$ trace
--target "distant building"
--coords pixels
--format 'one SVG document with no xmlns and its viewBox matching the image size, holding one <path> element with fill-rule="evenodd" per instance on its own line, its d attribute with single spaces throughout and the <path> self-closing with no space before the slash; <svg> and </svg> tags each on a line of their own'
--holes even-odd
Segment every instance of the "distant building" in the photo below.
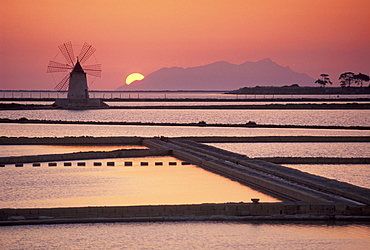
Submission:
<svg viewBox="0 0 370 250">
<path fill-rule="evenodd" d="M 104 108 L 110 107 L 102 101 L 102 99 L 93 98 L 89 98 L 86 74 L 78 60 L 70 74 L 69 82 L 68 87 L 68 94 L 66 99 L 57 99 L 53 105 L 61 108 L 76 109 Z"/>
<path fill-rule="evenodd" d="M 71 41 L 59 46 L 60 51 L 66 59 L 67 63 L 63 63 L 52 61 L 49 62 L 47 69 L 47 73 L 62 72 L 70 72 L 59 83 L 55 88 L 59 91 L 64 91 L 68 89 L 68 94 L 66 99 L 57 99 L 53 105 L 60 108 L 77 109 L 104 108 L 110 107 L 100 99 L 91 99 L 89 97 L 86 73 L 96 77 L 101 77 L 101 65 L 99 64 L 84 66 L 85 70 L 81 65 L 97 50 L 87 43 L 84 44 L 80 52 L 79 56 L 75 57 Z"/>
</svg>

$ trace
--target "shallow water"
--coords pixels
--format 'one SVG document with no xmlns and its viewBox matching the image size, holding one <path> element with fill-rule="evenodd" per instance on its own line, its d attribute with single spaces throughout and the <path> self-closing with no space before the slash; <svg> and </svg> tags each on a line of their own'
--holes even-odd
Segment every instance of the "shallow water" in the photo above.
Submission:
<svg viewBox="0 0 370 250">
<path fill-rule="evenodd" d="M 0 145 L 0 157 L 20 156 L 33 155 L 56 154 L 60 154 L 80 152 L 97 151 L 110 151 L 124 149 L 148 149 L 144 146 L 127 146 L 123 145 L 113 146 L 79 146 L 57 145 Z"/>
<path fill-rule="evenodd" d="M 329 164 L 325 165 L 321 164 L 312 164 L 308 165 L 304 164 L 282 164 L 285 166 L 297 169 L 301 171 L 337 180 L 342 182 L 346 182 L 355 185 L 370 189 L 370 165 L 365 165 L 357 164 L 353 165 L 335 164 Z"/>
<path fill-rule="evenodd" d="M 142 122 L 165 123 L 197 123 L 200 121 L 213 124 L 244 124 L 250 121 L 254 121 L 258 124 L 293 125 L 343 126 L 370 126 L 370 110 L 199 110 L 179 109 L 175 110 L 171 109 L 150 110 L 134 109 L 111 109 L 109 110 L 0 110 L 0 118 L 18 119 L 24 117 L 29 119 L 52 120 L 75 121 L 94 121 L 117 122 Z"/>
<path fill-rule="evenodd" d="M 0 125 L 0 136 L 17 137 L 54 137 L 77 136 L 93 136 L 97 137 L 110 136 L 134 136 L 145 137 L 164 136 L 169 137 L 192 136 L 310 136 L 314 135 L 321 136 L 370 136 L 370 130 L 347 130 L 313 129 L 290 129 L 268 128 L 233 128 L 211 127 L 203 127 L 191 126 L 187 127 L 161 126 L 141 126 L 101 125 L 85 125 L 81 124 L 73 125 L 51 124 L 8 124 L 4 123 Z"/>
<path fill-rule="evenodd" d="M 263 202 L 279 202 L 279 200 L 254 190 L 239 183 L 192 165 L 182 165 L 181 161 L 169 156 L 157 157 L 114 159 L 67 161 L 72 163 L 71 167 L 64 166 L 63 162 L 55 162 L 58 166 L 51 167 L 46 163 L 41 163 L 41 167 L 34 167 L 30 164 L 26 164 L 22 167 L 16 167 L 13 163 L 0 168 L 0 185 L 3 189 L 0 193 L 0 208 L 69 207 L 94 206 L 152 205 L 159 204 L 191 204 L 237 202 L 251 202 L 251 198 L 259 198 Z M 107 162 L 115 162 L 115 167 L 107 167 Z M 93 162 L 101 162 L 103 166 L 93 166 Z M 77 162 L 85 162 L 86 166 L 78 166 Z M 132 166 L 125 166 L 124 162 L 133 162 Z M 149 166 L 141 166 L 141 162 L 146 162 Z M 155 165 L 159 161 L 164 165 Z M 177 165 L 169 165 L 170 161 Z"/>
<path fill-rule="evenodd" d="M 370 226 L 366 224 L 349 224 L 338 225 L 316 224 L 293 224 L 246 223 L 228 222 L 169 222 L 165 223 L 114 223 L 92 224 L 50 225 L 4 227 L 0 229 L 2 249 L 14 249 L 356 249 L 360 250 L 367 249 L 370 244 Z"/>
<path fill-rule="evenodd" d="M 370 157 L 370 143 L 353 142 L 337 143 L 324 142 L 320 143 L 308 143 L 304 142 L 290 143 L 279 143 L 272 143 L 207 143 L 209 145 L 252 157 L 339 157 L 343 158 L 352 157 Z"/>
</svg>

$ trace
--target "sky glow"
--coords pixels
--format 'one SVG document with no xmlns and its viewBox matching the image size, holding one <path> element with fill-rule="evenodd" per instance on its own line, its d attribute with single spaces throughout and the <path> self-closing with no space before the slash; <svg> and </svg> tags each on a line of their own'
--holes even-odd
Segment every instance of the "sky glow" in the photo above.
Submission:
<svg viewBox="0 0 370 250">
<path fill-rule="evenodd" d="M 236 0 L 222 1 L 212 0 L 162 1 L 142 0 L 135 1 L 73 0 L 56 1 L 42 0 L 3 0 L 0 12 L 0 89 L 4 90 L 9 89 L 52 90 L 55 85 L 52 78 L 46 71 L 49 60 L 53 60 L 60 44 L 70 41 L 77 46 L 86 42 L 98 49 L 87 64 L 102 63 L 102 78 L 96 79 L 90 88 L 94 90 L 113 90 L 125 83 L 125 78 L 132 72 L 138 72 L 147 75 L 163 67 L 190 67 L 203 65 L 218 61 L 226 61 L 236 64 L 268 58 L 283 66 L 290 66 L 294 71 L 305 73 L 316 79 L 323 73 L 329 74 L 335 86 L 339 86 L 337 79 L 341 73 L 348 71 L 359 73 L 370 74 L 370 18 L 370 1 L 366 0 L 322 0 L 318 1 L 294 0 Z"/>
</svg>

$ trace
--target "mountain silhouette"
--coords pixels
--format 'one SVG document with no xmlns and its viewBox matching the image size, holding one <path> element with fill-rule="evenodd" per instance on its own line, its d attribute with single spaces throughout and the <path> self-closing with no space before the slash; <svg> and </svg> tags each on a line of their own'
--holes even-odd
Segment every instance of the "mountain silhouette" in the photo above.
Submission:
<svg viewBox="0 0 370 250">
<path fill-rule="evenodd" d="M 306 74 L 294 72 L 288 67 L 284 67 L 277 64 L 270 59 L 268 58 L 255 62 L 248 61 L 239 65 L 233 64 L 223 61 L 212 63 L 207 65 L 187 68 L 175 67 L 169 68 L 165 67 L 147 75 L 142 81 L 136 81 L 129 85 L 123 85 L 115 90 L 232 90 L 244 87 L 265 86 L 279 86 L 295 84 L 302 86 L 312 86 L 315 80 Z"/>
</svg>

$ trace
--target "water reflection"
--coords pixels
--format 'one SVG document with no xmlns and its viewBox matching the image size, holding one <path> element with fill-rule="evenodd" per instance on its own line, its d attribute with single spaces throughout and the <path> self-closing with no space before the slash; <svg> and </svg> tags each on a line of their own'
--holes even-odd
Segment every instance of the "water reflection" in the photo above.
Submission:
<svg viewBox="0 0 370 250">
<path fill-rule="evenodd" d="M 156 157 L 94 160 L 84 161 L 86 166 L 78 167 L 78 161 L 72 161 L 72 167 L 65 167 L 62 162 L 57 162 L 57 167 L 49 167 L 45 162 L 39 167 L 32 167 L 32 164 L 26 164 L 21 168 L 10 165 L 0 168 L 2 191 L 0 195 L 0 207 L 12 207 L 25 208 L 30 207 L 109 206 L 161 204 L 190 204 L 236 202 L 251 202 L 251 198 L 259 198 L 263 202 L 278 202 L 279 200 L 254 190 L 239 183 L 209 172 L 193 165 L 182 165 L 180 161 L 172 157 Z M 115 162 L 115 167 L 109 167 L 107 162 Z M 94 162 L 101 162 L 102 166 L 94 166 Z M 126 166 L 125 162 L 132 162 L 132 166 Z M 141 162 L 146 162 L 148 166 L 142 166 Z M 163 165 L 156 164 L 158 162 Z"/>
<path fill-rule="evenodd" d="M 249 157 L 356 157 L 370 157 L 370 143 L 364 143 L 358 142 L 353 143 L 349 142 L 341 143 L 331 143 L 327 142 L 321 143 L 278 143 L 210 143 L 209 145 L 230 151 L 246 155 Z"/>
<path fill-rule="evenodd" d="M 90 145 L 86 146 L 82 146 L 56 145 L 1 145 L 0 148 L 1 153 L 0 157 L 19 156 L 33 155 L 54 154 L 62 154 L 78 152 L 99 151 L 110 151 L 124 149 L 148 149 L 144 146 L 135 145 L 131 146 L 132 145 L 117 145 L 109 146 L 111 145 L 99 146 Z"/>
<path fill-rule="evenodd" d="M 0 124 L 0 136 L 17 137 L 23 136 L 28 137 L 54 137 L 77 136 L 93 136 L 97 137 L 108 136 L 140 136 L 144 137 L 163 136 L 169 137 L 188 136 L 310 136 L 314 135 L 321 136 L 370 136 L 370 131 L 364 130 L 341 130 L 319 129 L 289 129 L 267 128 L 233 128 L 211 127 L 197 127 L 151 126 L 131 126 L 109 125 L 81 125 L 45 124 Z"/>
<path fill-rule="evenodd" d="M 7 249 L 43 249 L 47 248 L 68 249 L 177 249 L 310 249 L 367 249 L 370 244 L 370 224 L 349 224 L 337 225 L 297 223 L 278 224 L 264 223 L 208 222 L 188 222 L 170 223 L 119 223 L 89 224 L 53 225 L 31 226 L 21 226 L 0 228 L 0 233 L 2 237 L 2 248 Z"/>
<path fill-rule="evenodd" d="M 324 165 L 320 164 L 314 165 L 298 164 L 294 165 L 288 164 L 283 164 L 285 166 L 297 169 L 301 171 L 306 172 L 317 175 L 322 176 L 340 181 L 363 187 L 370 189 L 370 165 L 363 165 L 359 164 L 353 165 L 346 165 L 338 164 Z"/>
<path fill-rule="evenodd" d="M 226 110 L 203 110 L 179 109 L 175 110 L 171 109 L 112 109 L 106 110 L 101 110 L 37 110 L 0 110 L 0 118 L 18 119 L 24 117 L 29 119 L 52 120 L 75 121 L 94 121 L 117 122 L 143 122 L 166 123 L 197 123 L 200 121 L 216 124 L 244 124 L 249 121 L 253 121 L 259 124 L 298 125 L 348 126 L 368 126 L 370 123 L 370 110 Z"/>
</svg>

